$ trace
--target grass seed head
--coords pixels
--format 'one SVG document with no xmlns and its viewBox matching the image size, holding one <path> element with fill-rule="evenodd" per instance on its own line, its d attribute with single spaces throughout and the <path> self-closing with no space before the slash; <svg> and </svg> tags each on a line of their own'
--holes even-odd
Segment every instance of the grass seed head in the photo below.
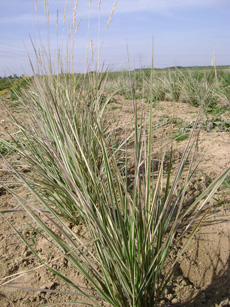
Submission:
<svg viewBox="0 0 230 307">
<path fill-rule="evenodd" d="M 49 24 L 49 11 L 48 0 L 44 0 L 44 12 L 47 19 L 46 21 L 47 23 L 47 27 Z"/>
<path fill-rule="evenodd" d="M 93 42 L 94 41 L 90 40 L 90 49 L 92 57 L 93 59 Z"/>
<path fill-rule="evenodd" d="M 76 14 L 78 4 L 78 0 L 76 0 L 74 9 L 73 10 L 73 22 L 75 26 Z"/>
<path fill-rule="evenodd" d="M 74 40 L 75 41 L 77 33 L 81 20 L 80 19 L 75 29 Z"/>
<path fill-rule="evenodd" d="M 107 23 L 106 30 L 108 29 L 113 15 L 115 11 L 116 7 L 117 4 L 119 0 L 116 0 L 116 1 L 112 9 L 109 19 Z"/>
<path fill-rule="evenodd" d="M 66 19 L 67 3 L 67 0 L 66 1 L 64 11 L 63 23 L 63 27 L 64 27 Z"/>
<path fill-rule="evenodd" d="M 37 11 L 37 0 L 34 0 L 35 7 L 36 13 Z"/>
</svg>

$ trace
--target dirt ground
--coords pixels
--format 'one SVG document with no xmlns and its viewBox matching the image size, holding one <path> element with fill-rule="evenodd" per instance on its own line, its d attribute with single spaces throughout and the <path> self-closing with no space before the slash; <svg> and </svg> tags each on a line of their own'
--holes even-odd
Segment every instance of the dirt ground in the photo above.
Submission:
<svg viewBox="0 0 230 307">
<path fill-rule="evenodd" d="M 10 221 L 13 226 L 29 239 L 43 258 L 50 261 L 52 267 L 61 270 L 65 275 L 78 280 L 88 288 L 86 281 L 61 255 L 54 245 L 38 235 L 38 230 L 33 229 L 33 224 L 22 210 L 0 214 L 0 304 L 5 307 L 20 306 L 43 306 L 49 303 L 55 306 L 59 303 L 64 306 L 64 302 L 73 301 L 76 297 L 70 294 L 71 289 L 55 277 L 51 272 L 42 265 L 24 244 L 15 231 L 8 223 L 5 217 Z M 160 306 L 230 306 L 230 191 L 223 187 L 215 196 L 213 209 L 191 242 L 178 264 L 172 281 L 166 291 L 164 299 Z M 230 133 L 213 129 L 201 129 L 197 157 L 201 162 L 196 176 L 190 185 L 195 195 L 202 190 L 207 184 L 213 178 L 230 165 Z M 154 110 L 154 122 L 159 123 L 163 120 L 171 118 L 179 122 L 191 122 L 195 120 L 198 109 L 187 104 L 166 101 L 158 103 Z M 7 164 L 4 159 L 0 157 L 0 211 L 11 210 L 17 206 L 15 198 L 5 188 L 1 182 L 12 182 L 7 186 L 17 194 L 33 202 L 33 197 L 15 183 L 10 175 L 5 171 Z M 132 120 L 133 113 L 131 101 L 117 98 L 116 103 L 112 103 L 107 114 L 108 118 L 114 117 L 116 121 L 109 126 L 111 130 L 115 128 L 118 119 L 121 125 Z M 6 131 L 15 134 L 16 130 L 3 106 L 0 103 L 0 138 L 9 138 Z M 21 113 L 19 108 L 10 108 L 19 121 L 25 121 L 25 114 Z M 186 140 L 179 142 L 174 142 L 174 151 L 180 153 L 185 145 Z M 84 234 L 84 225 L 74 226 L 74 231 L 80 235 Z M 7 157 L 11 162 L 19 158 L 12 152 Z M 155 141 L 160 137 L 157 131 L 153 136 Z M 52 293 L 52 290 L 65 291 L 62 293 Z M 139 102 L 139 108 L 144 102 Z M 25 168 L 25 172 L 30 171 Z M 26 287 L 26 290 L 20 287 Z"/>
</svg>

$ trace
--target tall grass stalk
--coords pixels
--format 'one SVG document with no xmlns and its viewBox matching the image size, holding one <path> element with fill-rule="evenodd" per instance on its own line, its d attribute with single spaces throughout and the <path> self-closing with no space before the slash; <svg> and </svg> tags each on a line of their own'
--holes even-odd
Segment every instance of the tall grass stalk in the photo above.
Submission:
<svg viewBox="0 0 230 307">
<path fill-rule="evenodd" d="M 201 193 L 187 209 L 184 205 L 189 183 L 197 167 L 193 164 L 199 135 L 198 118 L 194 126 L 177 169 L 172 164 L 172 148 L 167 159 L 168 149 L 164 148 L 159 152 L 160 157 L 157 166 L 153 164 L 152 147 L 152 98 L 150 106 L 148 124 L 138 120 L 136 102 L 133 96 L 135 118 L 133 130 L 135 142 L 130 153 L 132 136 L 128 136 L 117 144 L 113 143 L 114 138 L 106 129 L 104 121 L 105 108 L 111 97 L 107 95 L 105 101 L 102 97 L 108 74 L 66 75 L 62 69 L 58 75 L 52 74 L 52 60 L 50 54 L 43 49 L 43 55 L 35 48 L 35 53 L 41 71 L 38 76 L 35 71 L 31 86 L 20 98 L 31 119 L 31 126 L 27 127 L 14 120 L 20 131 L 20 140 L 12 135 L 15 150 L 31 168 L 31 174 L 25 174 L 12 164 L 6 161 L 19 182 L 32 193 L 37 200 L 38 205 L 33 204 L 18 195 L 14 195 L 21 206 L 43 231 L 43 236 L 50 240 L 59 248 L 60 254 L 71 262 L 75 270 L 81 273 L 91 285 L 87 290 L 76 280 L 71 280 L 42 258 L 17 229 L 14 230 L 33 253 L 52 273 L 72 287 L 74 295 L 78 296 L 75 304 L 88 304 L 88 306 L 100 306 L 102 300 L 110 306 L 151 307 L 156 305 L 160 300 L 173 272 L 173 268 L 200 224 L 210 210 L 209 201 L 229 173 L 229 167 Z M 85 223 L 87 231 L 87 242 L 72 231 L 67 220 L 77 225 L 80 219 Z M 179 249 L 179 243 L 183 243 L 183 248 Z M 46 68 L 46 60 L 48 60 L 48 72 Z"/>
</svg>

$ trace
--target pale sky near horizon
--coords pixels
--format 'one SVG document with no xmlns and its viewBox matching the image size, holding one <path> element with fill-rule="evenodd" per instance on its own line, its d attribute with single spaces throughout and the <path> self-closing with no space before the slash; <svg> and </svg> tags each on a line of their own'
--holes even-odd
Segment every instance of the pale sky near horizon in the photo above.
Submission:
<svg viewBox="0 0 230 307">
<path fill-rule="evenodd" d="M 150 67 L 152 54 L 152 37 L 154 37 L 154 67 L 159 68 L 174 66 L 209 66 L 212 62 L 212 56 L 211 45 L 215 55 L 216 65 L 230 65 L 230 0 L 119 0 L 108 30 L 104 31 L 115 0 L 101 0 L 100 23 L 100 40 L 103 44 L 99 62 L 116 70 L 127 69 L 129 60 L 131 68 Z M 30 35 L 39 47 L 38 31 L 34 34 L 33 24 L 35 20 L 35 29 L 37 29 L 37 20 L 39 25 L 43 43 L 46 47 L 47 36 L 46 23 L 44 15 L 44 0 L 37 0 L 38 9 L 37 16 L 33 17 L 34 7 L 34 0 L 0 0 L 0 76 L 6 76 L 14 74 L 20 75 L 24 73 L 31 74 L 27 51 L 35 63 L 35 58 L 30 39 Z M 63 17 L 66 0 L 49 0 L 49 14 L 50 34 L 49 38 L 52 56 L 55 63 L 57 47 L 56 22 L 58 8 L 59 21 L 58 36 L 60 49 L 63 44 L 63 55 L 65 51 L 68 21 L 73 21 L 72 9 L 76 1 L 68 0 L 68 5 L 65 30 L 63 30 Z M 89 9 L 89 0 L 79 0 L 76 15 L 76 25 L 81 18 L 74 49 L 75 53 L 74 62 L 74 68 L 76 72 L 84 71 L 86 55 Z M 90 26 L 88 39 L 93 41 L 93 49 L 96 56 L 98 48 L 98 0 L 91 0 Z M 88 56 L 90 56 L 89 46 L 88 42 Z"/>
</svg>

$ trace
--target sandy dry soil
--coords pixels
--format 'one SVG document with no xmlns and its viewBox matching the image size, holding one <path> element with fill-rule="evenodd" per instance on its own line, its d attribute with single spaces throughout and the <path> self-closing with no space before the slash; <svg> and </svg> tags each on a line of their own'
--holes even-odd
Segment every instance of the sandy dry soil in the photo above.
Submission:
<svg viewBox="0 0 230 307">
<path fill-rule="evenodd" d="M 63 258 L 54 245 L 38 235 L 39 231 L 33 228 L 33 224 L 21 210 L 15 213 L 9 212 L 0 215 L 0 281 L 2 285 L 0 289 L 0 306 L 43 306 L 47 303 L 55 304 L 68 301 L 72 301 L 76 298 L 68 293 L 59 294 L 53 293 L 51 290 L 72 291 L 58 279 L 37 260 L 24 244 L 4 217 L 8 219 L 16 229 L 29 239 L 43 259 L 50 261 L 52 267 L 60 269 L 63 273 L 73 279 L 80 281 L 87 287 L 89 287 L 82 276 Z M 226 189 L 222 188 L 215 197 L 213 209 L 184 254 L 178 264 L 174 277 L 165 294 L 165 298 L 160 305 L 167 306 L 230 306 L 230 194 Z M 202 129 L 200 139 L 197 159 L 202 159 L 198 172 L 190 186 L 195 195 L 205 187 L 211 178 L 219 174 L 230 164 L 230 133 L 213 130 L 209 131 Z M 154 120 L 159 122 L 168 117 L 174 118 L 185 121 L 194 121 L 198 110 L 184 103 L 160 102 L 154 110 Z M 6 162 L 0 157 L 0 207 L 2 212 L 17 207 L 16 199 L 2 186 L 1 181 L 12 181 L 11 176 L 3 170 L 8 167 Z M 119 119 L 121 124 L 132 120 L 132 103 L 118 98 L 116 104 L 112 104 L 107 117 Z M 12 133 L 17 131 L 11 123 L 7 111 L 0 105 L 0 138 L 8 138 L 6 131 Z M 33 202 L 33 197 L 26 191 L 12 182 L 9 186 L 15 193 Z M 22 114 L 18 108 L 12 108 L 15 116 L 20 120 L 25 121 L 25 114 Z M 186 141 L 175 142 L 174 147 L 176 153 L 180 153 Z M 84 225 L 77 225 L 73 230 L 80 236 L 84 234 Z M 19 158 L 14 154 L 10 154 L 7 158 L 12 161 Z M 40 289 L 36 291 L 17 288 L 22 287 Z M 7 284 L 10 275 L 14 280 Z M 155 133 L 155 144 L 159 134 Z M 112 122 L 110 128 L 116 127 Z M 30 171 L 25 168 L 25 172 Z"/>
</svg>

